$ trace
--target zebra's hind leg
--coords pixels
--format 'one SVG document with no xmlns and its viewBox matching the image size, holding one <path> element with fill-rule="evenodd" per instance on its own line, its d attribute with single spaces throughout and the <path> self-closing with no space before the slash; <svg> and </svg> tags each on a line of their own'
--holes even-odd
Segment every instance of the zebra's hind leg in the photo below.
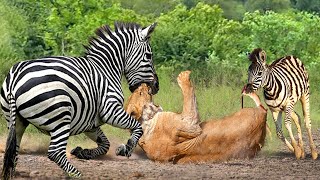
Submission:
<svg viewBox="0 0 320 180">
<path fill-rule="evenodd" d="M 287 146 L 291 152 L 294 152 L 294 149 L 290 142 L 284 137 L 282 130 L 282 112 L 270 110 L 272 111 L 272 115 L 275 123 L 276 128 L 276 132 L 279 139 L 283 141 Z"/>
<path fill-rule="evenodd" d="M 25 130 L 29 124 L 29 122 L 28 121 L 24 119 L 19 116 L 17 116 L 16 123 L 16 141 L 17 139 L 16 144 L 16 157 L 17 157 L 18 153 L 20 150 L 20 146 L 23 134 L 24 134 Z M 17 160 L 15 160 L 17 163 L 18 158 L 15 159 Z"/>
<path fill-rule="evenodd" d="M 317 159 L 318 155 L 315 145 L 313 141 L 311 130 L 311 125 L 310 114 L 309 107 L 310 109 L 309 98 L 309 92 L 301 97 L 301 102 L 303 110 L 304 119 L 306 128 L 307 130 L 311 152 L 312 157 L 314 160 Z"/>
<path fill-rule="evenodd" d="M 97 143 L 98 147 L 93 149 L 83 149 L 80 147 L 79 146 L 72 150 L 71 153 L 71 154 L 76 156 L 77 158 L 84 159 L 92 159 L 98 156 L 106 154 L 108 152 L 110 145 L 110 143 L 107 138 L 99 127 L 89 132 L 85 132 L 86 136 L 87 136 L 92 140 Z"/>
<path fill-rule="evenodd" d="M 291 116 L 291 117 L 293 120 L 296 126 L 299 140 L 298 146 L 300 147 L 301 151 L 301 158 L 304 159 L 305 157 L 304 145 L 302 137 L 301 124 L 301 120 L 299 115 L 294 111 L 292 111 Z"/>
<path fill-rule="evenodd" d="M 48 152 L 48 158 L 53 161 L 61 167 L 69 176 L 74 177 L 80 177 L 81 173 L 67 160 L 66 153 L 67 139 L 68 141 L 70 130 L 68 126 L 70 125 L 66 125 L 53 132 L 50 132 L 51 138 L 51 139 Z"/>
</svg>

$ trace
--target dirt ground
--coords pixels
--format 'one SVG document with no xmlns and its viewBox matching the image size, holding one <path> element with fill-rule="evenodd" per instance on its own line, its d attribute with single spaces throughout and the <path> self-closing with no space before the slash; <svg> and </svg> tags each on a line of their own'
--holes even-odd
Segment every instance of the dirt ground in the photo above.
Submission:
<svg viewBox="0 0 320 180">
<path fill-rule="evenodd" d="M 305 138 L 306 159 L 302 160 L 296 160 L 293 154 L 288 151 L 284 144 L 275 149 L 264 149 L 254 159 L 234 160 L 226 162 L 218 163 L 188 164 L 181 165 L 168 163 L 164 164 L 153 162 L 147 159 L 142 150 L 137 148 L 133 156 L 128 158 L 114 156 L 114 149 L 110 150 L 107 155 L 95 160 L 79 160 L 69 155 L 70 162 L 77 167 L 82 173 L 82 179 L 320 179 L 320 158 L 312 161 L 308 144 Z M 19 155 L 19 160 L 16 169 L 16 174 L 15 179 L 69 179 L 61 169 L 54 163 L 49 160 L 44 152 L 36 153 L 24 153 Z M 320 138 L 320 129 L 313 129 L 314 133 L 314 139 L 319 152 Z M 0 153 L 0 166 L 2 167 L 4 153 Z"/>
</svg>

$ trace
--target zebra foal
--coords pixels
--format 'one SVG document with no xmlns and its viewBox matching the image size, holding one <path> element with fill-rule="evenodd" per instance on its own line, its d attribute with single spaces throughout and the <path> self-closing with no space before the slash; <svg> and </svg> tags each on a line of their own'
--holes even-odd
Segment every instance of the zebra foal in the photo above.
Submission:
<svg viewBox="0 0 320 180">
<path fill-rule="evenodd" d="M 276 127 L 277 135 L 288 147 L 293 152 L 294 152 L 297 159 L 305 158 L 305 152 L 304 152 L 302 136 L 300 119 L 298 115 L 294 110 L 294 105 L 300 100 L 303 110 L 304 120 L 308 135 L 312 158 L 317 159 L 318 154 L 312 137 L 311 128 L 309 97 L 310 88 L 308 74 L 302 62 L 297 58 L 293 56 L 289 56 L 283 57 L 275 61 L 270 65 L 266 64 L 266 52 L 260 48 L 256 48 L 250 53 L 248 58 L 252 62 L 248 69 L 248 82 L 245 89 L 247 93 L 253 92 L 263 86 L 264 92 L 264 98 L 266 103 L 271 111 Z M 285 126 L 289 133 L 291 140 L 291 144 L 284 136 L 282 130 L 282 112 L 285 112 Z M 293 135 L 291 127 L 291 118 L 292 118 L 297 128 L 299 142 L 297 143 Z"/>
<path fill-rule="evenodd" d="M 132 134 L 126 145 L 122 145 L 116 150 L 116 154 L 129 157 L 143 133 L 140 123 L 134 119 L 124 111 L 123 106 L 124 99 L 121 84 L 121 79 L 124 74 L 132 92 L 142 83 L 147 83 L 152 89 L 152 94 L 156 94 L 159 88 L 158 78 L 153 65 L 151 49 L 149 39 L 156 25 L 156 23 L 144 28 L 134 23 L 115 23 L 113 31 L 106 25 L 98 29 L 86 48 L 86 54 L 81 57 L 66 57 L 62 56 L 23 61 L 16 64 L 11 68 L 3 83 L 0 100 L 9 130 L 2 174 L 2 179 L 8 179 L 12 177 L 14 170 L 22 136 L 27 126 L 32 124 L 43 132 L 51 136 L 48 154 L 49 159 L 58 164 L 68 175 L 78 177 L 82 174 L 66 159 L 66 147 L 69 136 L 84 132 L 89 138 L 97 143 L 98 147 L 93 149 L 84 149 L 78 147 L 70 152 L 79 158 L 88 159 L 107 153 L 110 143 L 99 127 L 105 123 L 121 128 L 131 129 Z"/>
</svg>

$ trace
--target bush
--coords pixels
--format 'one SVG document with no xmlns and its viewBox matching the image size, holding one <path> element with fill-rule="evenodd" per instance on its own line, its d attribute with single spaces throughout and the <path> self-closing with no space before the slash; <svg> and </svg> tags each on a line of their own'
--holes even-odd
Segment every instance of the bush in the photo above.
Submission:
<svg viewBox="0 0 320 180">
<path fill-rule="evenodd" d="M 0 83 L 8 73 L 10 67 L 17 61 L 24 58 L 23 45 L 25 41 L 26 33 L 27 35 L 28 24 L 25 16 L 21 15 L 21 11 L 19 9 L 12 7 L 4 0 L 0 0 L 0 12 L 1 16 L 0 21 L 0 40 L 1 38 L 0 45 Z"/>
</svg>

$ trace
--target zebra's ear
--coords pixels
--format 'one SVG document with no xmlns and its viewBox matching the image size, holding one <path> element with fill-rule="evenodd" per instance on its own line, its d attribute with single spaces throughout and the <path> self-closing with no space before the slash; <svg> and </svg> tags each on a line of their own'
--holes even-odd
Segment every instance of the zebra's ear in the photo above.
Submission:
<svg viewBox="0 0 320 180">
<path fill-rule="evenodd" d="M 142 35 L 143 40 L 145 40 L 149 39 L 151 34 L 154 30 L 157 24 L 156 22 L 147 27 L 143 28 L 141 32 L 141 37 Z"/>
<path fill-rule="evenodd" d="M 261 62 L 261 63 L 265 64 L 266 62 L 266 53 L 263 49 L 259 54 L 259 58 Z"/>
</svg>

